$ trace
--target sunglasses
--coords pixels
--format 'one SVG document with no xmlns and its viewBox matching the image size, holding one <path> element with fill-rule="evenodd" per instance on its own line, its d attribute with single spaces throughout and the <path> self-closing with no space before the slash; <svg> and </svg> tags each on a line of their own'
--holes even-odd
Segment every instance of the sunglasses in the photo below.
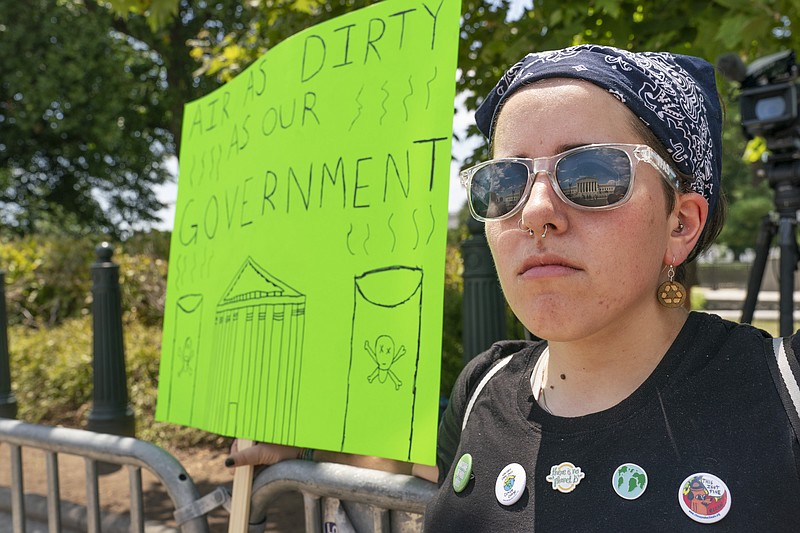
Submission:
<svg viewBox="0 0 800 533">
<path fill-rule="evenodd" d="M 545 172 L 558 197 L 568 205 L 583 210 L 607 210 L 619 207 L 631 197 L 637 163 L 643 161 L 654 167 L 675 189 L 679 191 L 679 180 L 675 172 L 653 149 L 646 145 L 605 143 L 588 145 L 568 150 L 550 157 L 531 158 L 504 158 L 490 160 L 461 171 L 460 176 L 461 184 L 466 188 L 470 212 L 475 219 L 485 222 L 510 218 L 518 212 L 527 201 L 535 178 L 540 172 Z"/>
</svg>

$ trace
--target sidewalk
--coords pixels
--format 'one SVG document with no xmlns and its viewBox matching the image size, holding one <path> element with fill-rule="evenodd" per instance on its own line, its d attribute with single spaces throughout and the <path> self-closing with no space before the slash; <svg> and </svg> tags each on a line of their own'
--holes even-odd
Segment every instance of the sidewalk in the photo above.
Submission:
<svg viewBox="0 0 800 533">
<path fill-rule="evenodd" d="M 26 523 L 26 533 L 48 533 L 48 525 L 37 521 L 27 520 Z M 12 519 L 11 515 L 4 512 L 0 512 L 0 533 L 12 533 Z M 79 531 L 65 528 L 62 527 L 61 532 L 64 533 L 80 533 Z"/>
<path fill-rule="evenodd" d="M 48 526 L 44 523 L 28 520 L 26 523 L 26 533 L 48 533 Z M 12 533 L 12 519 L 11 515 L 1 512 L 0 513 L 0 533 Z M 82 533 L 80 531 L 64 528 L 62 526 L 61 533 Z"/>
<path fill-rule="evenodd" d="M 729 288 L 712 289 L 707 287 L 696 286 L 692 288 L 693 294 L 700 293 L 705 300 L 705 310 L 729 320 L 737 321 L 741 320 L 742 308 L 747 294 L 745 289 Z M 760 291 L 758 297 L 753 320 L 779 321 L 779 291 Z M 794 293 L 794 321 L 800 321 L 800 290 Z"/>
</svg>

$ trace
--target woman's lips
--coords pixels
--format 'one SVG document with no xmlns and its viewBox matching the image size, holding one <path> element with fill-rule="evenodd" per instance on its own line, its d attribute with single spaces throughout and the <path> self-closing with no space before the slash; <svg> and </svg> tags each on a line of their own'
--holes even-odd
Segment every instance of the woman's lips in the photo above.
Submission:
<svg viewBox="0 0 800 533">
<path fill-rule="evenodd" d="M 557 277 L 572 274 L 580 269 L 573 263 L 561 257 L 555 256 L 541 256 L 529 258 L 525 261 L 520 271 L 520 275 L 526 278 L 534 278 Z"/>
</svg>

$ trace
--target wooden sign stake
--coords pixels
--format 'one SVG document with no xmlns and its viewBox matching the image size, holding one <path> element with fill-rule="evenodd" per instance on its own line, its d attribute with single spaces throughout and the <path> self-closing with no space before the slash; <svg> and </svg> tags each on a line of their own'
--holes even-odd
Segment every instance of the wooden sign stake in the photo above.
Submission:
<svg viewBox="0 0 800 533">
<path fill-rule="evenodd" d="M 231 505 L 229 526 L 228 533 L 247 533 L 249 525 L 251 495 L 254 467 L 253 465 L 235 467 Z M 238 439 L 238 450 L 241 451 L 253 446 L 253 441 L 248 439 Z"/>
</svg>

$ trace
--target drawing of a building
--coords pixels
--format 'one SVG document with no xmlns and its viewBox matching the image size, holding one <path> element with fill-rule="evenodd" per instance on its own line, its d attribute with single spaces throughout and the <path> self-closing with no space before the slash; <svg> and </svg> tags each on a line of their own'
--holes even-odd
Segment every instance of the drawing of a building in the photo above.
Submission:
<svg viewBox="0 0 800 533">
<path fill-rule="evenodd" d="M 248 256 L 217 303 L 214 324 L 214 345 L 209 366 L 209 382 L 213 388 L 208 395 L 208 410 L 211 422 L 211 430 L 227 435 L 258 437 L 258 440 L 290 444 L 295 440 L 297 408 L 301 377 L 306 297 L 271 275 Z"/>
</svg>

